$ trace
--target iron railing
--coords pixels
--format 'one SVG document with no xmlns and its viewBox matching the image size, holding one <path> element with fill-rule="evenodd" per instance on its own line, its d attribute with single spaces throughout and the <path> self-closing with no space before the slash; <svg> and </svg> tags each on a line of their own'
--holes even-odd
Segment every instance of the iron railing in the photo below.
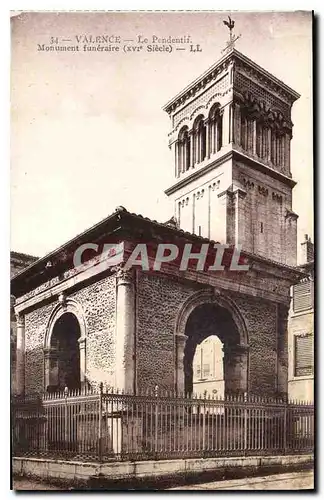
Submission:
<svg viewBox="0 0 324 500">
<path fill-rule="evenodd" d="M 13 456 L 30 456 L 103 461 L 114 460 L 138 460 L 192 457 L 204 457 L 307 453 L 312 452 L 314 439 L 314 408 L 312 404 L 289 402 L 277 399 L 268 399 L 250 395 L 230 396 L 222 399 L 176 396 L 156 390 L 152 393 L 133 395 L 117 392 L 103 392 L 102 386 L 98 392 L 68 392 L 38 396 L 14 397 L 12 404 L 13 428 Z"/>
</svg>

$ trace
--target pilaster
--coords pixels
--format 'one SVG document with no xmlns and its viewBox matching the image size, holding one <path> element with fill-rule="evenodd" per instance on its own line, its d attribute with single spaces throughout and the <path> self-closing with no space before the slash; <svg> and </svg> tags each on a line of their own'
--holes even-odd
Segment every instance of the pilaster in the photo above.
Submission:
<svg viewBox="0 0 324 500">
<path fill-rule="evenodd" d="M 119 267 L 116 274 L 117 301 L 116 312 L 116 347 L 115 370 L 115 384 L 116 388 L 131 393 L 135 393 L 135 282 L 134 284 L 135 277 L 134 270 Z"/>
<path fill-rule="evenodd" d="M 21 314 L 16 314 L 17 329 L 16 360 L 16 388 L 18 394 L 25 394 L 25 317 Z"/>
<path fill-rule="evenodd" d="M 184 392 L 185 388 L 184 365 L 184 350 L 188 336 L 180 334 L 176 334 L 175 338 L 176 362 L 176 371 L 175 375 L 176 387 L 176 391 L 178 394 Z"/>
</svg>

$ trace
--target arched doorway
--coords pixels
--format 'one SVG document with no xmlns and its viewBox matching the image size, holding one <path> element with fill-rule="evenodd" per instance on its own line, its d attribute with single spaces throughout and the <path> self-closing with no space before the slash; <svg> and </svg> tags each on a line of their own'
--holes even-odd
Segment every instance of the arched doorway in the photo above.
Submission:
<svg viewBox="0 0 324 500">
<path fill-rule="evenodd" d="M 185 326 L 185 332 L 186 340 L 184 348 L 183 364 L 184 378 L 184 389 L 186 394 L 189 395 L 193 393 L 193 371 L 194 357 L 198 346 L 202 344 L 206 339 L 212 336 L 217 336 L 219 340 L 223 345 L 223 368 L 224 390 L 225 394 L 242 393 L 247 391 L 248 354 L 246 345 L 241 342 L 241 336 L 237 325 L 230 311 L 226 308 L 214 302 L 203 303 L 194 308 L 188 316 Z"/>
<path fill-rule="evenodd" d="M 59 317 L 54 324 L 50 341 L 50 347 L 49 351 L 50 355 L 48 370 L 48 384 L 46 388 L 47 391 L 62 391 L 66 387 L 70 390 L 81 389 L 80 364 L 80 355 L 79 340 L 81 336 L 81 332 L 80 325 L 76 316 L 70 312 L 66 312 Z"/>
</svg>

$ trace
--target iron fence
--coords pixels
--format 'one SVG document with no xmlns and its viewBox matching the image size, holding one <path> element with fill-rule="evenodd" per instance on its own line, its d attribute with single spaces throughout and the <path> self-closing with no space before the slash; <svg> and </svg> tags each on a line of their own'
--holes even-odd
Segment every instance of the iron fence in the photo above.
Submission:
<svg viewBox="0 0 324 500">
<path fill-rule="evenodd" d="M 234 456 L 305 453 L 312 452 L 314 439 L 314 405 L 245 395 L 228 396 L 223 399 L 177 396 L 156 390 L 152 393 L 133 395 L 116 392 L 103 392 L 102 386 L 98 392 L 69 392 L 14 398 L 12 403 L 13 437 L 13 452 L 15 456 L 30 456 L 103 461 L 162 459 L 168 458 Z"/>
</svg>

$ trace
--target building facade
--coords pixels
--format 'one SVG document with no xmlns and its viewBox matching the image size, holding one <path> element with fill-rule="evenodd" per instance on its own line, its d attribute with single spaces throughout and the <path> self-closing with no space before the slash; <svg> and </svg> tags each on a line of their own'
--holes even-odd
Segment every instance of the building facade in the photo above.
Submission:
<svg viewBox="0 0 324 500">
<path fill-rule="evenodd" d="M 314 246 L 309 237 L 305 234 L 305 239 L 302 245 L 302 263 L 300 267 L 307 274 L 301 281 L 292 287 L 292 298 L 289 315 L 288 330 L 289 354 L 288 393 L 289 399 L 303 401 L 314 402 Z"/>
<path fill-rule="evenodd" d="M 171 120 L 170 145 L 175 158 L 174 183 L 165 191 L 174 203 L 174 217 L 164 224 L 130 213 L 121 206 L 104 220 L 37 262 L 12 279 L 12 288 L 16 298 L 17 332 L 17 388 L 22 393 L 76 389 L 100 383 L 134 393 L 157 387 L 192 394 L 195 382 L 195 354 L 210 337 L 217 336 L 222 346 L 223 391 L 227 394 L 248 392 L 265 396 L 287 396 L 288 364 L 287 325 L 291 286 L 304 276 L 303 271 L 296 269 L 296 234 L 297 216 L 292 210 L 292 190 L 295 184 L 292 179 L 290 161 L 290 143 L 292 136 L 291 108 L 298 94 L 234 48 L 164 107 Z M 197 261 L 206 247 L 213 249 L 217 241 L 227 245 L 232 258 L 240 244 L 244 270 L 234 270 L 222 259 L 223 270 L 215 270 L 205 262 L 198 268 Z M 155 256 L 160 243 L 171 243 L 183 252 L 189 245 L 191 256 L 185 267 L 179 267 L 179 260 L 165 260 L 163 267 L 155 266 Z M 101 248 L 104 243 L 114 244 L 119 261 L 112 266 L 109 254 L 98 255 L 97 251 L 88 252 L 85 262 L 75 265 L 74 253 L 89 241 Z M 146 252 L 145 266 L 127 266 L 129 258 L 138 255 L 139 244 L 142 256 Z M 214 257 L 213 250 L 204 257 Z"/>
</svg>

